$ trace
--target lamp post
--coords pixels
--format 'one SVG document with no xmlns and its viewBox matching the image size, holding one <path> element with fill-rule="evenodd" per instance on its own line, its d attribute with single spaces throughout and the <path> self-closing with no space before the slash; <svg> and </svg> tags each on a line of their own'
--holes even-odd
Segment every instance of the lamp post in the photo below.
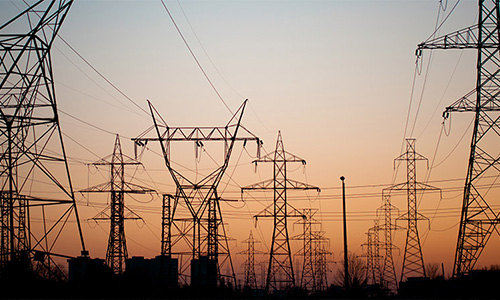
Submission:
<svg viewBox="0 0 500 300">
<path fill-rule="evenodd" d="M 347 237 L 346 216 L 345 194 L 345 181 L 344 183 L 345 177 L 341 175 L 340 179 L 342 182 L 342 194 L 343 216 L 343 227 L 344 249 L 344 271 L 345 291 L 349 290 L 349 280 L 348 261 L 348 256 Z"/>
</svg>

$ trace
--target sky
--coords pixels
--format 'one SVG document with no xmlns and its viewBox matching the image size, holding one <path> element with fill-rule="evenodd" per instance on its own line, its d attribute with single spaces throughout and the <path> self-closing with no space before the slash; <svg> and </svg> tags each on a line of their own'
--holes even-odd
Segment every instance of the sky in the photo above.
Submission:
<svg viewBox="0 0 500 300">
<path fill-rule="evenodd" d="M 74 187 L 76 191 L 109 180 L 109 169 L 87 165 L 112 152 L 115 134 L 120 134 L 124 154 L 133 157 L 134 149 L 131 140 L 152 124 L 151 117 L 138 108 L 148 109 L 146 100 L 150 101 L 170 126 L 224 126 L 245 99 L 249 99 L 242 121 L 245 127 L 264 141 L 264 151 L 273 152 L 278 130 L 282 133 L 285 150 L 307 160 L 307 166 L 289 164 L 288 177 L 320 187 L 323 192 L 290 191 L 289 204 L 298 209 L 314 208 L 330 243 L 331 262 L 340 261 L 342 255 L 341 190 L 340 176 L 346 176 L 349 250 L 361 256 L 365 250 L 366 234 L 382 201 L 381 189 L 406 180 L 405 163 L 397 164 L 393 160 L 404 151 L 404 138 L 416 138 L 417 152 L 428 158 L 429 168 L 425 162 L 417 163 L 417 180 L 443 189 L 442 197 L 437 193 L 427 193 L 419 199 L 419 211 L 430 219 L 419 226 L 425 263 L 443 263 L 448 276 L 452 270 L 471 132 L 472 115 L 464 113 L 454 115 L 444 123 L 441 115 L 444 108 L 474 88 L 476 72 L 476 53 L 472 50 L 425 51 L 417 63 L 415 52 L 417 44 L 429 38 L 453 8 L 455 1 L 343 1 L 339 0 L 295 1 L 164 1 L 199 63 L 223 100 L 214 91 L 181 38 L 160 1 L 74 1 L 59 35 L 120 91 L 113 88 L 60 39 L 55 41 L 52 53 L 58 109 Z M 272 195 L 257 192 L 241 196 L 240 188 L 272 177 L 272 166 L 261 164 L 254 169 L 255 146 L 237 144 L 220 188 L 223 198 L 239 201 L 221 203 L 237 271 L 241 274 L 243 242 L 252 230 L 262 252 L 268 251 L 271 238 L 272 220 L 259 220 L 256 228 L 252 217 L 272 202 Z M 129 256 L 155 257 L 160 251 L 160 196 L 126 197 L 126 204 L 145 220 L 125 222 Z M 90 220 L 109 203 L 109 196 L 76 193 L 87 248 L 93 257 L 105 257 L 109 223 Z M 152 187 L 162 193 L 174 193 L 175 189 L 161 157 L 159 145 L 150 145 L 141 158 L 144 168 L 126 170 L 131 182 Z M 221 161 L 223 148 L 211 144 L 196 158 L 193 144 L 183 144 L 172 150 L 172 159 L 178 168 L 190 176 L 197 177 L 183 166 L 206 174 L 213 167 L 212 158 Z M 477 1 L 462 0 L 436 32 L 437 37 L 477 23 Z M 477 265 L 486 266 L 499 262 L 493 250 L 499 246 L 498 236 L 493 236 Z M 5 21 L 16 13 L 20 1 L 0 1 L 0 18 Z M 395 232 L 397 272 L 401 271 L 405 234 L 402 230 Z M 403 214 L 406 209 L 406 195 L 393 195 L 393 203 Z M 300 234 L 301 228 L 290 219 L 290 236 Z M 67 251 L 77 256 L 78 245 L 66 243 Z M 300 242 L 294 240 L 292 247 L 294 254 L 301 248 Z M 490 196 L 498 192 L 493 187 Z"/>
</svg>

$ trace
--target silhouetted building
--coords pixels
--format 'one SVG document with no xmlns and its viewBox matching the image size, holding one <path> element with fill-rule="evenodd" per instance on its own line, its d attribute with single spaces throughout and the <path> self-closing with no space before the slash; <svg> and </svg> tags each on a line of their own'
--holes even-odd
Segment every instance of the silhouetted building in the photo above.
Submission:
<svg viewBox="0 0 500 300">
<path fill-rule="evenodd" d="M 111 270 L 105 263 L 104 259 L 94 258 L 94 259 L 87 257 L 80 256 L 75 258 L 68 259 L 69 282 L 74 284 L 93 283 L 91 282 L 101 283 L 104 281 L 110 280 L 113 274 Z"/>
<path fill-rule="evenodd" d="M 163 285 L 165 284 L 172 287 L 176 287 L 178 284 L 178 259 L 160 255 L 155 257 L 156 258 L 148 259 L 143 257 L 135 256 L 125 261 L 126 268 L 125 275 L 130 278 L 133 278 L 137 280 L 155 284 L 156 283 Z"/>
<path fill-rule="evenodd" d="M 217 288 L 217 264 L 215 260 L 211 260 L 206 256 L 200 256 L 200 259 L 193 259 L 191 262 L 191 287 L 212 288 Z"/>
</svg>

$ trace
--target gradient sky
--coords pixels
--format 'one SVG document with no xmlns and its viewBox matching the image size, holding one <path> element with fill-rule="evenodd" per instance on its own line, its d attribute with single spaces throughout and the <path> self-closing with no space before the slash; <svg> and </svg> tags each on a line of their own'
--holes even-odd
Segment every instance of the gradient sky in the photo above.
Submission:
<svg viewBox="0 0 500 300">
<path fill-rule="evenodd" d="M 322 187 L 320 197 L 314 192 L 292 192 L 289 203 L 298 208 L 317 208 L 333 252 L 332 261 L 342 258 L 340 175 L 346 176 L 349 241 L 350 250 L 361 256 L 368 228 L 372 226 L 376 208 L 381 205 L 381 189 L 391 184 L 405 181 L 405 164 L 395 169 L 393 159 L 401 154 L 407 121 L 406 137 L 417 137 L 417 151 L 429 159 L 429 171 L 424 162 L 417 166 L 418 180 L 443 188 L 443 198 L 430 193 L 419 199 L 419 210 L 430 218 L 431 231 L 425 221 L 420 228 L 425 262 L 444 263 L 447 274 L 451 273 L 457 235 L 462 189 L 467 165 L 471 115 L 458 113 L 445 123 L 446 133 L 442 131 L 442 110 L 474 87 L 476 58 L 475 50 L 426 51 L 416 67 L 415 45 L 427 39 L 450 11 L 456 1 L 448 1 L 444 12 L 438 1 L 181 1 L 165 2 L 200 63 L 227 104 L 234 112 L 247 97 L 249 103 L 243 119 L 244 126 L 264 140 L 265 151 L 273 151 L 278 129 L 282 132 L 286 150 L 307 160 L 307 166 L 290 166 L 288 177 Z M 168 124 L 175 126 L 223 126 L 232 115 L 209 85 L 173 25 L 160 1 L 96 1 L 75 1 L 59 34 L 100 72 L 124 93 L 146 110 L 146 99 L 151 100 Z M 66 113 L 60 115 L 75 190 L 106 181 L 106 170 L 85 165 L 109 154 L 113 150 L 114 133 L 121 134 L 124 153 L 133 156 L 133 143 L 129 141 L 151 125 L 151 119 L 110 86 L 61 41 L 57 40 L 52 51 L 59 109 Z M 252 227 L 256 239 L 261 240 L 260 250 L 266 251 L 271 239 L 271 220 L 261 220 L 255 229 L 251 216 L 271 203 L 271 195 L 255 194 L 258 199 L 222 204 L 224 217 L 232 239 L 231 246 L 238 271 L 243 257 L 238 254 Z M 129 254 L 153 257 L 160 252 L 160 199 L 147 197 L 135 199 L 127 198 L 126 203 L 145 219 L 147 224 L 129 220 L 126 225 Z M 239 145 L 235 148 L 227 176 L 233 173 L 230 185 L 226 176 L 221 185 L 224 199 L 240 199 L 239 187 L 273 177 L 270 166 L 259 165 L 256 173 L 252 164 L 255 147 L 247 146 L 248 153 Z M 86 241 L 93 257 L 105 257 L 108 224 L 87 221 L 106 205 L 107 198 L 77 194 Z M 147 172 L 131 170 L 140 184 L 148 185 L 167 193 L 174 193 L 174 186 L 158 153 L 160 148 L 156 144 L 142 156 Z M 437 33 L 438 36 L 475 24 L 477 16 L 477 1 L 463 0 Z M 211 165 L 209 157 L 203 154 L 196 163 L 192 144 L 177 152 L 174 161 L 201 170 Z M 494 235 L 478 264 L 482 266 L 498 262 L 492 249 L 499 246 L 498 237 Z M 0 19 L 5 20 L 18 11 L 11 1 L 0 1 Z M 404 230 L 396 235 L 398 275 L 404 248 Z M 402 213 L 406 208 L 405 195 L 392 198 Z M 72 115 L 107 131 L 97 130 L 66 115 Z M 214 158 L 221 158 L 221 149 L 207 146 Z M 300 234 L 300 225 L 290 226 L 292 235 Z M 294 253 L 301 245 L 293 242 Z M 422 73 L 414 77 L 416 68 Z M 13 1 L 19 7 L 23 2 Z"/>
</svg>

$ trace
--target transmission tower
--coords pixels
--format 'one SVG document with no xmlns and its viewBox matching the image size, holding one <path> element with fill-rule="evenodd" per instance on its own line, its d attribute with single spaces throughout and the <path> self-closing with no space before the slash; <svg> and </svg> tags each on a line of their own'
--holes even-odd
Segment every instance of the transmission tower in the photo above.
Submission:
<svg viewBox="0 0 500 300">
<path fill-rule="evenodd" d="M 397 157 L 394 161 L 406 161 L 407 165 L 407 181 L 403 183 L 392 186 L 388 190 L 403 190 L 407 192 L 407 197 L 408 211 L 397 219 L 407 221 L 407 232 L 404 256 L 401 277 L 401 281 L 410 277 L 426 277 L 425 269 L 418 230 L 417 220 L 429 220 L 425 217 L 417 212 L 417 191 L 434 190 L 439 190 L 439 189 L 423 183 L 417 182 L 416 167 L 416 162 L 420 160 L 428 160 L 416 152 L 415 144 L 416 140 L 409 137 L 406 141 L 406 152 Z"/>
<path fill-rule="evenodd" d="M 392 235 L 395 230 L 401 229 L 402 228 L 393 223 L 392 213 L 393 211 L 400 212 L 397 208 L 391 204 L 391 195 L 386 195 L 383 190 L 382 194 L 383 202 L 382 206 L 377 209 L 377 216 L 383 215 L 383 223 L 378 225 L 378 230 L 383 231 L 384 241 L 381 245 L 381 247 L 384 251 L 383 261 L 381 271 L 381 284 L 385 289 L 391 293 L 397 292 L 398 285 L 393 256 L 393 250 L 398 248 L 392 243 Z"/>
<path fill-rule="evenodd" d="M 301 240 L 303 244 L 303 248 L 297 253 L 303 256 L 303 261 L 302 272 L 300 280 L 300 287 L 306 291 L 315 291 L 316 289 L 315 279 L 316 279 L 315 273 L 314 262 L 313 242 L 315 237 L 313 235 L 313 224 L 320 224 L 313 217 L 317 210 L 318 209 L 303 209 L 303 218 L 294 224 L 298 224 L 303 225 L 303 230 L 302 234 L 296 235 L 291 239 L 297 240 Z"/>
<path fill-rule="evenodd" d="M 243 241 L 247 246 L 246 250 L 239 252 L 242 254 L 246 254 L 247 257 L 244 263 L 244 270 L 245 274 L 244 281 L 244 286 L 253 289 L 257 289 L 257 279 L 255 271 L 255 243 L 261 243 L 254 239 L 252 231 L 250 231 L 249 238 Z"/>
<path fill-rule="evenodd" d="M 497 225 L 500 221 L 500 212 L 491 204 L 499 202 L 493 198 L 485 199 L 487 191 L 493 182 L 487 178 L 496 178 L 499 172 L 498 163 L 500 156 L 497 145 L 500 135 L 500 122 L 498 115 L 500 104 L 498 97 L 500 92 L 499 21 L 499 0 L 480 0 L 478 24 L 435 39 L 429 40 L 418 45 L 417 56 L 424 49 L 477 49 L 477 73 L 476 88 L 469 92 L 446 109 L 443 115 L 446 119 L 450 112 L 474 112 L 474 124 L 464 191 L 460 224 L 453 271 L 454 277 L 466 274 L 473 269 L 492 233 L 497 230 Z"/>
<path fill-rule="evenodd" d="M 244 145 L 249 141 L 256 141 L 258 157 L 261 143 L 260 139 L 254 135 L 240 124 L 247 101 L 246 99 L 226 125 L 221 127 L 172 127 L 167 124 L 149 101 L 148 102 L 154 125 L 134 139 L 137 155 L 137 147 L 145 149 L 148 142 L 159 140 L 166 166 L 176 186 L 176 193 L 171 206 L 169 204 L 170 216 L 170 221 L 166 223 L 166 232 L 170 232 L 171 238 L 167 240 L 163 247 L 172 254 L 183 255 L 185 250 L 175 252 L 171 249 L 175 246 L 181 246 L 182 242 L 191 249 L 191 285 L 201 284 L 198 280 L 205 280 L 209 287 L 214 287 L 219 283 L 223 281 L 221 271 L 224 264 L 229 264 L 230 274 L 223 275 L 233 281 L 234 286 L 236 286 L 236 279 L 227 240 L 220 207 L 220 197 L 217 190 L 220 182 L 228 166 L 235 141 L 244 141 Z M 224 162 L 207 176 L 199 180 L 191 180 L 173 167 L 170 152 L 172 142 L 180 142 L 189 141 L 194 142 L 197 150 L 203 147 L 203 141 L 224 142 Z M 178 208 L 180 200 L 190 214 L 190 218 L 177 218 L 175 214 Z M 151 132 L 157 136 L 154 137 L 146 137 Z M 237 136 L 241 130 L 245 136 Z M 181 267 L 181 272 L 186 271 L 185 267 Z M 179 231 L 174 234 L 173 229 Z M 207 270 L 202 270 L 204 265 Z M 206 271 L 207 276 L 202 274 Z"/>
<path fill-rule="evenodd" d="M 0 156 L 0 178 L 1 182 L 0 203 L 0 269 L 9 264 L 19 264 L 27 270 L 33 267 L 48 270 L 49 276 L 54 275 L 52 270 L 59 268 L 53 261 L 56 252 L 60 255 L 64 250 L 58 249 L 58 238 L 79 237 L 83 256 L 87 255 L 80 224 L 60 127 L 56 102 L 52 63 L 50 49 L 73 1 L 36 1 L 0 27 Z M 68 224 L 75 220 L 77 234 L 69 235 Z M 43 220 L 43 228 L 31 226 L 32 219 Z"/>
<path fill-rule="evenodd" d="M 126 242 L 124 222 L 125 219 L 142 219 L 125 206 L 124 195 L 127 193 L 141 194 L 154 192 L 154 190 L 127 182 L 125 180 L 125 166 L 130 165 L 141 165 L 141 163 L 127 156 L 122 153 L 121 145 L 119 135 L 116 136 L 113 153 L 92 164 L 95 166 L 110 166 L 110 181 L 79 191 L 84 192 L 110 193 L 111 197 L 110 206 L 96 215 L 93 220 L 110 220 L 110 230 L 106 255 L 106 263 L 115 274 L 122 274 L 124 270 L 124 265 L 125 261 L 128 257 Z M 127 209 L 127 214 L 124 213 Z"/>
<path fill-rule="evenodd" d="M 362 245 L 366 247 L 366 254 L 365 254 L 367 261 L 366 273 L 367 283 L 373 285 L 377 285 L 381 283 L 380 248 L 379 233 L 379 229 L 378 220 L 374 220 L 375 225 L 368 229 L 367 236 L 367 242 Z"/>
<path fill-rule="evenodd" d="M 313 248 L 313 261 L 315 277 L 315 285 L 316 291 L 325 291 L 328 287 L 328 282 L 327 275 L 328 265 L 327 255 L 333 254 L 328 250 L 329 246 L 329 240 L 325 236 L 325 231 L 313 231 L 312 234 L 314 238 L 312 242 Z"/>
<path fill-rule="evenodd" d="M 275 151 L 267 154 L 260 159 L 254 161 L 255 165 L 259 162 L 273 162 L 274 178 L 242 188 L 242 193 L 246 190 L 265 190 L 272 189 L 274 192 L 274 203 L 255 216 L 256 220 L 261 217 L 271 217 L 274 219 L 273 236 L 270 252 L 270 256 L 266 282 L 266 293 L 270 290 L 287 290 L 295 287 L 295 281 L 287 225 L 287 217 L 306 217 L 300 212 L 287 203 L 287 189 L 294 189 L 306 190 L 313 189 L 320 191 L 318 187 L 288 179 L 286 169 L 287 163 L 298 162 L 305 165 L 306 161 L 284 150 L 282 138 L 280 131 L 278 134 Z"/>
</svg>

